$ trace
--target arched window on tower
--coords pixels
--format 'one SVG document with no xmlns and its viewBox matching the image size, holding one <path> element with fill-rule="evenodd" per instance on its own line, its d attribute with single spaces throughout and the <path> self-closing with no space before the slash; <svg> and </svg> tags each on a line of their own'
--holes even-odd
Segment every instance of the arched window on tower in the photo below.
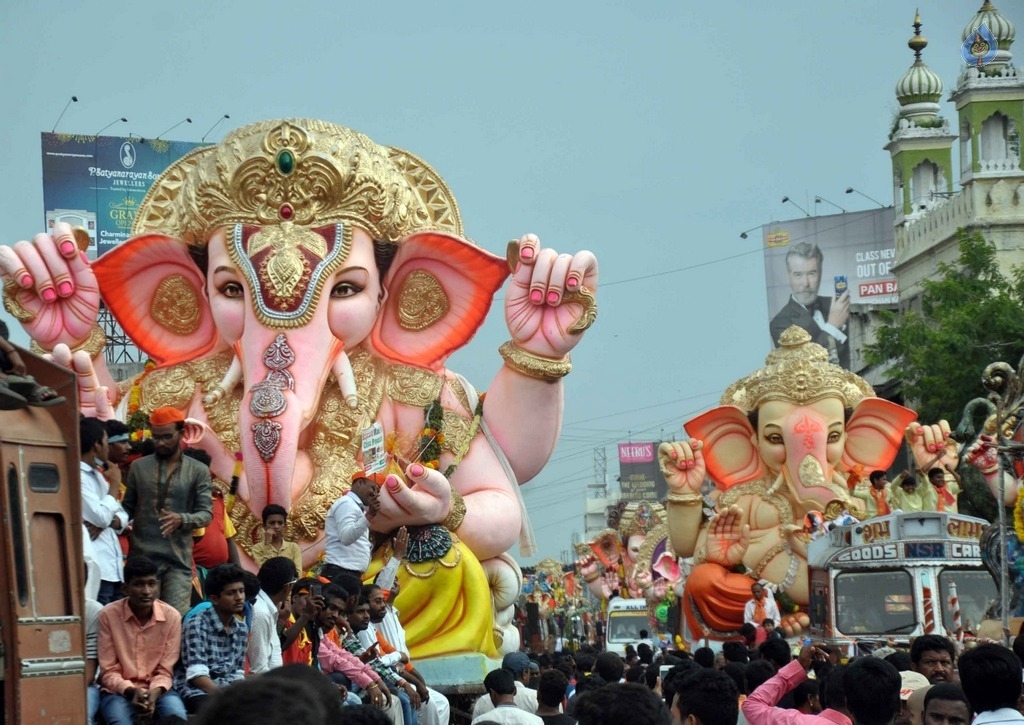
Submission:
<svg viewBox="0 0 1024 725">
<path fill-rule="evenodd" d="M 1009 148 L 1010 126 L 1009 119 L 1003 114 L 996 112 L 983 121 L 981 126 L 979 151 L 981 171 L 997 171 L 1004 170 L 1004 162 L 1009 159 Z"/>
<path fill-rule="evenodd" d="M 904 204 L 904 193 L 902 171 L 900 168 L 896 167 L 893 172 L 894 188 L 893 192 L 894 196 L 894 207 L 897 211 L 899 216 L 903 214 Z"/>
<path fill-rule="evenodd" d="M 963 119 L 961 123 L 959 142 L 960 140 L 960 170 L 961 176 L 973 172 L 971 134 L 970 124 L 967 119 Z"/>
<path fill-rule="evenodd" d="M 934 192 L 941 191 L 942 175 L 941 168 L 932 161 L 926 159 L 914 168 L 911 184 L 911 197 L 912 213 L 933 205 L 936 198 Z"/>
</svg>

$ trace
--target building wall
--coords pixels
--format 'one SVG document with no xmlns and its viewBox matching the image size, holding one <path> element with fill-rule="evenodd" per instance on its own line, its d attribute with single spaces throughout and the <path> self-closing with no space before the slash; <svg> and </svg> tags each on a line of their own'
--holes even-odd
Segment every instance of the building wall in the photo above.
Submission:
<svg viewBox="0 0 1024 725">
<path fill-rule="evenodd" d="M 902 308 L 911 303 L 922 291 L 922 281 L 935 275 L 939 262 L 954 263 L 959 255 L 956 240 L 957 230 L 979 231 L 996 246 L 1000 269 L 1008 276 L 1013 266 L 1024 266 L 1024 177 L 1018 173 L 1001 178 L 976 178 L 950 198 L 943 200 L 915 221 L 909 222 L 896 230 L 896 263 L 893 268 L 897 275 Z"/>
</svg>

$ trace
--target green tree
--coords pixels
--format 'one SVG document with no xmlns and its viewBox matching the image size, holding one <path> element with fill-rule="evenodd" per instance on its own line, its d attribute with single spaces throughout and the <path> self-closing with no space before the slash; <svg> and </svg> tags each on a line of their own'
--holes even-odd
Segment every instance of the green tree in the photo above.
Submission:
<svg viewBox="0 0 1024 725">
<path fill-rule="evenodd" d="M 1004 361 L 1016 367 L 1024 349 L 1024 269 L 1015 267 L 1009 278 L 998 269 L 995 246 L 976 233 L 970 234 L 961 229 L 958 233 L 959 258 L 955 264 L 939 263 L 935 277 L 924 281 L 919 310 L 909 309 L 901 313 L 884 311 L 875 342 L 866 346 L 865 353 L 869 364 L 890 365 L 890 375 L 900 383 L 904 397 L 918 411 L 920 420 L 930 422 L 947 418 L 955 427 L 967 402 L 985 394 L 981 381 L 982 372 L 991 362 Z"/>
<path fill-rule="evenodd" d="M 923 282 L 920 304 L 901 313 L 884 311 L 875 342 L 864 349 L 868 363 L 889 366 L 889 374 L 900 383 L 904 398 L 918 411 L 920 421 L 932 423 L 945 418 L 955 428 L 968 401 L 986 395 L 981 383 L 982 372 L 991 362 L 1004 361 L 1016 367 L 1024 350 L 1024 269 L 1015 267 L 1008 277 L 998 269 L 995 246 L 978 233 L 969 234 L 962 230 L 958 232 L 959 258 L 955 264 L 940 263 L 934 277 Z M 960 497 L 964 512 L 991 518 L 996 508 L 980 477 L 963 466 L 965 496 Z"/>
</svg>

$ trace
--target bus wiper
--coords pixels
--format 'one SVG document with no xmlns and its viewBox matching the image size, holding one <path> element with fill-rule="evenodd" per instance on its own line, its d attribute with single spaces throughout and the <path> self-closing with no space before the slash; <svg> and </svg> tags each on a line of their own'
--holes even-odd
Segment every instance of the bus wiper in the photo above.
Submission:
<svg viewBox="0 0 1024 725">
<path fill-rule="evenodd" d="M 903 630 L 908 629 L 912 629 L 916 626 L 916 622 L 911 622 L 906 624 L 889 629 L 878 634 L 883 635 L 887 635 L 900 633 Z"/>
</svg>

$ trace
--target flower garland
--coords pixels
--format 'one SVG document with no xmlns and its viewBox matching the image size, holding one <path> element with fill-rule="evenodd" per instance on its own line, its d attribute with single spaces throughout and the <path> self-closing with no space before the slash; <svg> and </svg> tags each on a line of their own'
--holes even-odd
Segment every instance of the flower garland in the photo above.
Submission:
<svg viewBox="0 0 1024 725">
<path fill-rule="evenodd" d="M 141 399 L 141 388 L 144 380 L 156 367 L 156 363 L 151 359 L 146 361 L 143 373 L 134 381 L 130 390 L 127 409 L 128 415 L 126 423 L 130 431 L 130 439 L 137 442 L 146 439 L 148 435 L 148 416 L 140 411 Z"/>
<path fill-rule="evenodd" d="M 439 397 L 425 407 L 425 418 L 424 427 L 419 438 L 419 451 L 416 460 L 426 467 L 438 470 L 441 449 L 444 442 L 443 423 L 443 415 L 444 411 Z"/>
<path fill-rule="evenodd" d="M 443 428 L 444 424 L 444 410 L 439 397 L 424 409 L 425 418 L 424 427 L 420 434 L 418 446 L 419 453 L 416 458 L 422 465 L 439 471 L 441 450 L 446 440 Z M 481 393 L 474 410 L 474 415 L 464 444 L 461 450 L 455 452 L 455 457 L 451 464 L 444 470 L 444 476 L 449 480 L 468 451 L 470 443 L 479 431 L 482 418 L 484 401 L 487 393 Z"/>
</svg>

